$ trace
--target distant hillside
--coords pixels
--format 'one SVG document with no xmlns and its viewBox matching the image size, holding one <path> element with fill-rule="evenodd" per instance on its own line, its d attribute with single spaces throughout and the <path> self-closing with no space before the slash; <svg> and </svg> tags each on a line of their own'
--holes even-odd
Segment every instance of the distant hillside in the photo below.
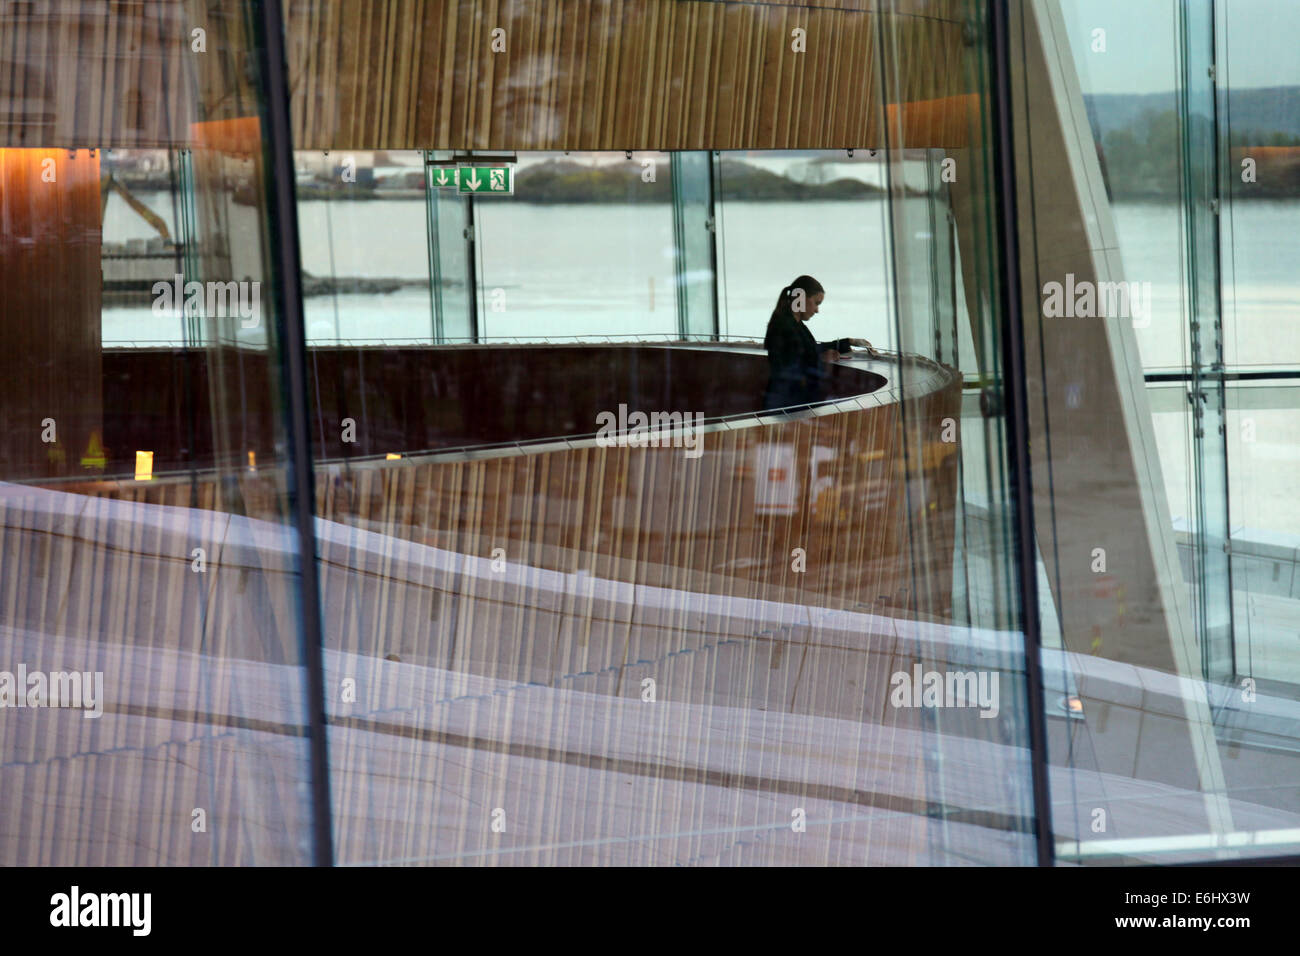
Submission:
<svg viewBox="0 0 1300 956">
<path fill-rule="evenodd" d="M 1150 94 L 1109 94 L 1085 97 L 1085 105 L 1095 141 L 1099 144 L 1103 176 L 1111 198 L 1167 201 L 1177 198 L 1180 186 L 1180 133 L 1173 92 Z M 1228 145 L 1232 150 L 1231 161 L 1235 166 L 1253 148 L 1257 167 L 1257 182 L 1242 185 L 1231 179 L 1233 199 L 1300 198 L 1300 167 L 1286 148 L 1300 146 L 1300 86 L 1232 91 L 1227 105 Z"/>
<path fill-rule="evenodd" d="M 516 175 L 515 201 L 546 204 L 631 201 L 644 202 L 671 202 L 671 181 L 666 162 L 658 164 L 655 183 L 643 182 L 640 164 L 609 164 L 593 166 L 565 159 L 555 159 L 523 168 Z M 858 199 L 881 195 L 882 190 L 861 180 L 846 178 L 819 184 L 800 183 L 740 160 L 724 158 L 721 163 L 721 194 L 725 200 L 814 201 Z"/>
<path fill-rule="evenodd" d="M 1226 109 L 1233 131 L 1257 130 L 1300 137 L 1300 86 L 1229 90 Z M 1084 96 L 1085 106 L 1095 135 L 1132 127 L 1147 113 L 1160 113 L 1177 109 L 1173 91 L 1148 94 L 1101 94 Z"/>
</svg>

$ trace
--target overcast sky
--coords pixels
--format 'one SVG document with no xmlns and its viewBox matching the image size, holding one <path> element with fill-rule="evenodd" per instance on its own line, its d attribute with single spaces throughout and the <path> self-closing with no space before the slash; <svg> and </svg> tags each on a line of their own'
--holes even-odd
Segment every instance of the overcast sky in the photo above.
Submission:
<svg viewBox="0 0 1300 956">
<path fill-rule="evenodd" d="M 1084 93 L 1145 93 L 1169 91 L 1176 85 L 1176 5 L 1180 0 L 1062 0 L 1062 6 Z M 1216 0 L 1219 10 L 1219 29 L 1227 34 L 1220 38 L 1220 69 L 1227 69 L 1227 82 L 1235 89 L 1300 85 L 1300 0 Z M 1093 29 L 1106 30 L 1106 53 L 1091 51 Z M 1208 5 L 1209 0 L 1187 0 L 1191 3 Z"/>
</svg>

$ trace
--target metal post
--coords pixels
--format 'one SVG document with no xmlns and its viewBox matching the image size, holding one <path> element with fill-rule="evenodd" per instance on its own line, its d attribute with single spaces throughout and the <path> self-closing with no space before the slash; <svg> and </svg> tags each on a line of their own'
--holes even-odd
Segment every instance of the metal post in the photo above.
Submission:
<svg viewBox="0 0 1300 956">
<path fill-rule="evenodd" d="M 280 384 L 285 420 L 288 505 L 299 543 L 299 579 L 300 655 L 305 681 L 313 831 L 312 854 L 314 866 L 331 866 L 333 861 L 320 600 L 314 528 L 314 484 L 310 439 L 305 334 L 300 278 L 300 260 L 286 62 L 280 3 L 254 3 L 253 30 L 263 82 L 262 114 L 263 154 L 268 217 L 267 232 L 273 275 L 271 285 L 280 361 Z"/>
<path fill-rule="evenodd" d="M 1021 304 L 1021 287 L 1012 110 L 1008 0 L 997 0 L 989 6 L 989 38 L 993 93 L 991 106 L 993 161 L 997 214 L 995 218 L 998 259 L 997 275 L 1002 316 L 1001 341 L 1004 376 L 1007 451 L 1014 520 L 1015 546 L 1024 637 L 1024 653 L 1037 855 L 1039 866 L 1054 866 L 1047 767 L 1046 719 L 1041 660 L 1041 624 L 1038 604 L 1032 488 L 1029 454 L 1028 402 Z"/>
</svg>

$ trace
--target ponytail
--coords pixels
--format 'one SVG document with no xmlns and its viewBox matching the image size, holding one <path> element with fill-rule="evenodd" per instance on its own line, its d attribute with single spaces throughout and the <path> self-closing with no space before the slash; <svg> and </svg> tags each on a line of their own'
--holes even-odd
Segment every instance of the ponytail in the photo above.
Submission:
<svg viewBox="0 0 1300 956">
<path fill-rule="evenodd" d="M 797 321 L 793 311 L 792 304 L 796 292 L 801 290 L 806 298 L 825 292 L 823 288 L 817 280 L 807 275 L 801 275 L 781 290 L 767 326 L 764 343 L 765 347 L 770 349 L 774 334 L 782 325 Z"/>
</svg>

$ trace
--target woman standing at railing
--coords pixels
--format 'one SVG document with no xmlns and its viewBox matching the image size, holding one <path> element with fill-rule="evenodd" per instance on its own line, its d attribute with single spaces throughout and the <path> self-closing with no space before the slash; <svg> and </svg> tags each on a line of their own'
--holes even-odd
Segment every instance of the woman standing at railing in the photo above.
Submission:
<svg viewBox="0 0 1300 956">
<path fill-rule="evenodd" d="M 826 398 L 827 365 L 856 346 L 872 349 L 871 343 L 862 339 L 842 339 L 819 344 L 805 325 L 816 314 L 825 296 L 824 287 L 811 276 L 801 275 L 782 290 L 768 323 L 764 342 L 769 362 L 769 382 L 764 398 L 764 409 L 773 409 L 811 404 Z"/>
</svg>

